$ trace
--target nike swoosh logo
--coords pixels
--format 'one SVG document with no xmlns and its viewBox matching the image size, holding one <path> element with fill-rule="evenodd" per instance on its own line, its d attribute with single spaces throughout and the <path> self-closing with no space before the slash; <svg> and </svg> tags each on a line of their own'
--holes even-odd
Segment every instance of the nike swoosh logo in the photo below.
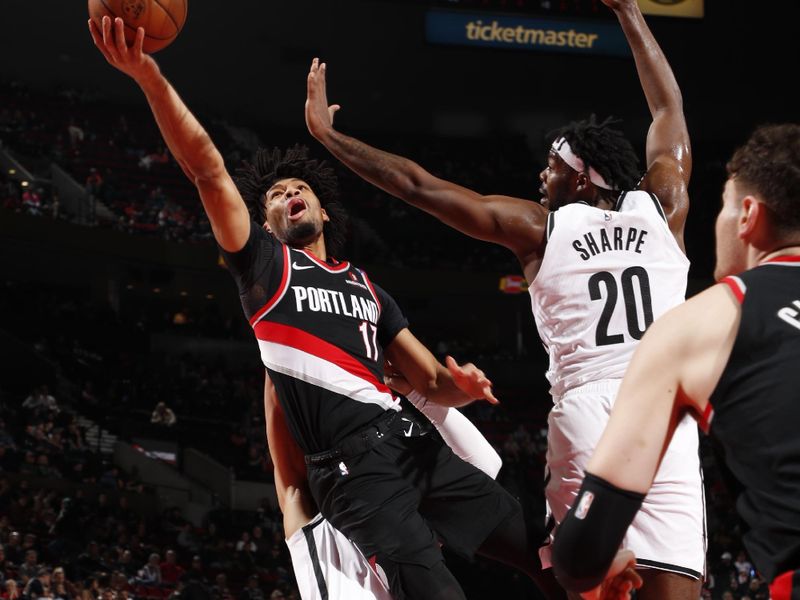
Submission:
<svg viewBox="0 0 800 600">
<path fill-rule="evenodd" d="M 295 270 L 302 270 L 314 268 L 314 265 L 308 265 L 302 266 L 304 265 L 299 265 L 295 262 L 292 263 L 292 268 Z"/>
<path fill-rule="evenodd" d="M 405 437 L 409 437 L 411 436 L 414 424 L 413 422 L 407 419 L 403 418 L 401 419 L 409 424 L 408 431 L 404 430 L 404 435 Z"/>
</svg>

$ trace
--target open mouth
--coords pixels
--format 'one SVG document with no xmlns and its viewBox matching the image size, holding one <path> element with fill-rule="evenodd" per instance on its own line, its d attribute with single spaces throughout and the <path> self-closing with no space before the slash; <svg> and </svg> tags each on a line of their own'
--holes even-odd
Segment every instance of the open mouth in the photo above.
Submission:
<svg viewBox="0 0 800 600">
<path fill-rule="evenodd" d="M 290 221 L 294 221 L 300 219 L 305 213 L 307 209 L 306 203 L 303 199 L 298 197 L 294 197 L 288 202 L 287 209 L 288 217 Z"/>
</svg>

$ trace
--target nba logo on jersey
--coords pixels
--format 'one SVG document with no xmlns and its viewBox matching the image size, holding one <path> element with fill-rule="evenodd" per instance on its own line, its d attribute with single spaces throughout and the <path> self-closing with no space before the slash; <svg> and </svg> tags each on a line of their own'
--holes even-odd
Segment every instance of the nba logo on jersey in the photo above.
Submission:
<svg viewBox="0 0 800 600">
<path fill-rule="evenodd" d="M 581 497 L 575 512 L 575 517 L 580 520 L 583 520 L 587 515 L 593 501 L 594 497 L 593 493 L 587 491 L 583 493 Z"/>
</svg>

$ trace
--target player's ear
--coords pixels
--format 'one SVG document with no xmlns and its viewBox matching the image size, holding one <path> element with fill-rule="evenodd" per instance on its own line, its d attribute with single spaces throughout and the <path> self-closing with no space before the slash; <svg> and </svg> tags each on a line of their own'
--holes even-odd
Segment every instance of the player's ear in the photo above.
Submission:
<svg viewBox="0 0 800 600">
<path fill-rule="evenodd" d="M 322 218 L 323 222 L 330 222 L 330 218 L 324 208 L 321 208 L 321 210 Z"/>
<path fill-rule="evenodd" d="M 761 226 L 766 215 L 763 204 L 756 200 L 753 196 L 747 195 L 742 199 L 738 227 L 740 237 L 746 240 L 752 237 L 758 227 Z"/>
<path fill-rule="evenodd" d="M 590 180 L 586 173 L 578 172 L 575 178 L 575 183 L 576 191 L 580 192 L 584 192 L 588 187 Z"/>
</svg>

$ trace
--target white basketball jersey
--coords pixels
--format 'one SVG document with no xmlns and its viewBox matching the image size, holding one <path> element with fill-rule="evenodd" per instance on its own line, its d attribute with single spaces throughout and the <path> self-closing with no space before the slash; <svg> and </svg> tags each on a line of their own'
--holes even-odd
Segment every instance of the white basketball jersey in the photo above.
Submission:
<svg viewBox="0 0 800 600">
<path fill-rule="evenodd" d="M 549 214 L 547 226 L 547 246 L 538 275 L 529 288 L 534 318 L 550 359 L 547 375 L 553 396 L 559 396 L 573 387 L 604 379 L 622 378 L 637 343 L 653 320 L 684 301 L 689 263 L 670 230 L 661 205 L 655 196 L 643 191 L 623 192 L 615 210 L 604 210 L 581 203 L 568 204 Z"/>
</svg>

